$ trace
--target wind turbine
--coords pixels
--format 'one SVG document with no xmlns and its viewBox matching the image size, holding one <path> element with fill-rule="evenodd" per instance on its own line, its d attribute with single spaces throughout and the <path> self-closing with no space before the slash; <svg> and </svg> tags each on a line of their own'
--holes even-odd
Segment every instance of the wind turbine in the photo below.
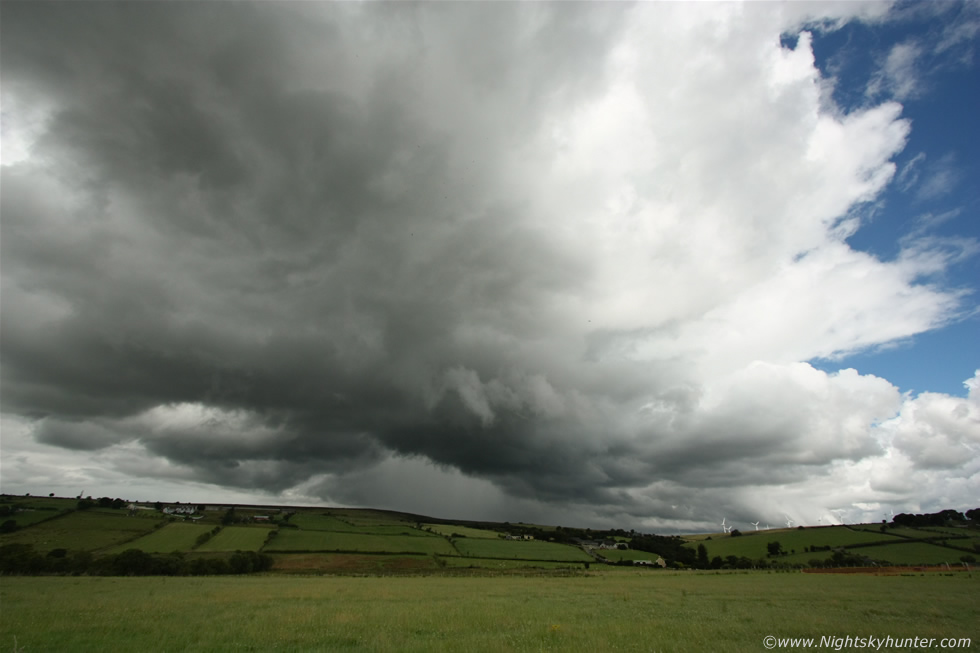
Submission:
<svg viewBox="0 0 980 653">
<path fill-rule="evenodd" d="M 755 530 L 758 531 L 759 529 L 759 524 L 760 522 L 756 521 L 758 522 L 751 522 L 751 524 L 755 526 Z"/>
<path fill-rule="evenodd" d="M 794 523 L 792 519 L 787 516 L 787 522 L 786 520 L 787 528 L 792 528 L 793 523 Z"/>
<path fill-rule="evenodd" d="M 726 533 L 728 532 L 728 528 L 726 526 L 726 522 L 727 518 L 723 518 L 723 520 L 721 524 L 724 533 Z"/>
</svg>

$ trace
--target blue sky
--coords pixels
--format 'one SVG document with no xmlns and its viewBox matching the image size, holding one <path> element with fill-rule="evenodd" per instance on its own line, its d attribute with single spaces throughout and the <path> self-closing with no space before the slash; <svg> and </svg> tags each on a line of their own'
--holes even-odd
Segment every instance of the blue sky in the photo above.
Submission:
<svg viewBox="0 0 980 653">
<path fill-rule="evenodd" d="M 887 261 L 896 258 L 906 240 L 927 236 L 949 239 L 951 245 L 980 242 L 980 100 L 980 74 L 977 67 L 977 36 L 975 29 L 954 33 L 958 25 L 966 29 L 977 10 L 961 3 L 907 3 L 894 10 L 893 19 L 874 23 L 852 22 L 834 31 L 818 32 L 813 44 L 816 64 L 826 78 L 834 80 L 833 99 L 848 113 L 891 98 L 902 103 L 902 116 L 912 122 L 907 146 L 894 159 L 898 172 L 895 179 L 870 206 L 861 207 L 862 225 L 848 240 L 849 245 Z M 814 359 L 814 366 L 830 371 L 846 366 L 887 378 L 906 392 L 930 391 L 966 396 L 965 380 L 971 378 L 980 363 L 980 317 L 977 313 L 980 258 L 974 252 L 948 266 L 940 277 L 929 281 L 969 290 L 962 317 L 945 326 L 898 342 L 834 360 Z M 915 54 L 895 79 L 875 93 L 870 93 L 889 53 L 910 45 Z"/>
</svg>

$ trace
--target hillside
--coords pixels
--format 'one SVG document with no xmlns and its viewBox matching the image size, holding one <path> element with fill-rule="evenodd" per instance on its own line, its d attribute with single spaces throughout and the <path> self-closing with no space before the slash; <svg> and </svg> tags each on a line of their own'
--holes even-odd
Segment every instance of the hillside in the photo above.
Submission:
<svg viewBox="0 0 980 653">
<path fill-rule="evenodd" d="M 863 525 L 784 529 L 682 538 L 613 530 L 604 531 L 525 524 L 454 521 L 382 510 L 314 507 L 253 506 L 218 504 L 130 504 L 117 499 L 72 499 L 48 497 L 16 497 L 0 496 L 0 571 L 7 573 L 235 573 L 270 570 L 285 573 L 457 573 L 461 570 L 583 570 L 594 564 L 643 565 L 652 568 L 745 568 L 874 564 L 956 564 L 973 562 L 980 547 L 980 533 L 974 521 L 949 521 L 940 526 Z"/>
</svg>

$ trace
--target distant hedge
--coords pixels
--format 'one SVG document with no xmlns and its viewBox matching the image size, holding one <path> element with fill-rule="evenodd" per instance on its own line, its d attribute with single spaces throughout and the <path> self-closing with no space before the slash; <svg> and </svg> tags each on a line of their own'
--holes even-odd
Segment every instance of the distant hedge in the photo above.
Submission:
<svg viewBox="0 0 980 653">
<path fill-rule="evenodd" d="M 65 549 L 55 549 L 44 555 L 37 553 L 30 545 L 17 543 L 0 546 L 0 574 L 15 575 L 89 575 L 112 576 L 171 576 L 243 574 L 269 570 L 272 566 L 273 560 L 271 556 L 251 551 L 238 551 L 225 558 L 199 558 L 188 560 L 181 554 L 154 555 L 137 549 L 130 549 L 115 555 L 98 557 L 87 551 L 69 551 Z"/>
</svg>

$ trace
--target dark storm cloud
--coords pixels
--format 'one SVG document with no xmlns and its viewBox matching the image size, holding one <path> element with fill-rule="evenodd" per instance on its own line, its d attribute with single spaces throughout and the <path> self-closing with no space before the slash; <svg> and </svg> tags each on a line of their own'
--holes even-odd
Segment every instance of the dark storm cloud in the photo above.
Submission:
<svg viewBox="0 0 980 653">
<path fill-rule="evenodd" d="M 380 445 L 502 479 L 547 467 L 559 493 L 570 490 L 561 478 L 581 472 L 581 451 L 549 456 L 560 438 L 529 418 L 504 415 L 486 429 L 451 391 L 429 408 L 420 393 L 454 364 L 488 373 L 500 362 L 496 344 L 459 342 L 462 324 L 518 325 L 501 337 L 520 338 L 521 330 L 542 330 L 523 309 L 538 291 L 574 282 L 581 274 L 540 234 L 520 223 L 522 207 L 480 197 L 480 171 L 496 165 L 495 154 L 519 139 L 549 102 L 572 96 L 598 72 L 620 13 L 509 7 L 466 11 L 446 6 L 421 14 L 415 6 L 266 5 L 46 4 L 11 3 L 3 9 L 4 77 L 12 92 L 50 107 L 50 116 L 34 148 L 43 165 L 3 167 L 4 274 L 16 291 L 5 297 L 3 339 L 4 410 L 44 419 L 35 436 L 44 443 L 93 449 L 131 438 L 218 483 L 235 482 L 238 460 L 309 462 L 303 469 L 277 470 L 293 482 L 312 471 L 375 461 Z M 483 104 L 491 116 L 497 105 L 517 107 L 502 132 L 496 117 L 461 133 L 412 112 L 431 106 L 451 117 L 460 90 L 415 71 L 425 58 L 447 50 L 460 53 L 452 63 L 473 86 L 462 99 Z M 154 430 L 153 407 L 203 405 L 225 411 L 198 423 Z M 221 433 L 230 410 L 248 413 L 243 433 Z M 449 155 L 472 146 L 465 184 Z M 573 83 L 550 89 L 548 78 L 559 68 L 577 71 Z M 541 36 L 533 49 L 516 27 L 532 17 Z M 466 41 L 488 29 L 498 37 L 479 48 L 465 48 Z M 519 69 L 509 72 L 515 46 L 529 52 Z M 248 427 L 274 429 L 273 435 L 249 441 Z M 507 304 L 520 293 L 528 293 L 516 310 Z"/>
</svg>

